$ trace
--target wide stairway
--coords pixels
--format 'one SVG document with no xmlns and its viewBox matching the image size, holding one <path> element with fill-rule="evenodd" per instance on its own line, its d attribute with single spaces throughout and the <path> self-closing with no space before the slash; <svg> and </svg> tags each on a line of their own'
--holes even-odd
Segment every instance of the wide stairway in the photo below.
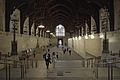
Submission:
<svg viewBox="0 0 120 80">
<path fill-rule="evenodd" d="M 46 68 L 45 62 L 43 58 L 43 54 L 47 51 L 45 51 L 41 53 L 40 54 L 38 50 L 34 59 L 33 55 L 29 60 L 23 62 L 23 64 L 27 64 L 24 66 L 19 66 L 19 64 L 18 63 L 18 67 L 11 67 L 10 69 L 10 79 L 7 77 L 7 79 L 6 79 L 6 69 L 2 69 L 0 72 L 0 80 L 102 80 L 108 80 L 108 71 L 107 67 L 94 67 L 96 66 L 90 67 L 86 67 L 84 61 L 84 59 L 79 55 L 71 49 L 71 56 L 67 50 L 65 54 L 63 52 L 63 48 L 51 47 L 53 48 L 50 48 L 49 47 L 51 56 L 54 51 L 57 55 L 58 53 L 58 59 L 56 59 L 55 67 L 53 67 L 53 63 L 51 63 L 48 70 Z M 120 69 L 114 68 L 113 69 L 114 72 L 113 76 L 113 80 L 120 80 Z M 9 76 L 9 73 L 7 73 L 7 76 L 8 76 Z M 64 49 L 66 48 L 68 47 L 64 47 Z M 8 67 L 9 69 L 9 66 Z"/>
</svg>

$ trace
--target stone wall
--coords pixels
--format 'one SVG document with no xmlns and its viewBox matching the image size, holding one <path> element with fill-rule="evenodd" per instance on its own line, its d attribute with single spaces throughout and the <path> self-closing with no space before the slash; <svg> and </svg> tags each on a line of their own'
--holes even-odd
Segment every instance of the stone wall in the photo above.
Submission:
<svg viewBox="0 0 120 80">
<path fill-rule="evenodd" d="M 120 30 L 118 31 L 110 32 L 108 33 L 109 45 L 109 50 L 113 52 L 114 53 L 119 53 L 120 49 Z"/>
<path fill-rule="evenodd" d="M 50 42 L 52 45 L 52 46 L 56 46 L 57 44 L 57 38 L 52 38 L 51 37 Z"/>
<path fill-rule="evenodd" d="M 47 38 L 41 38 L 33 36 L 25 35 L 21 34 L 23 35 L 19 34 L 16 34 L 16 38 L 17 42 L 18 52 L 23 51 L 21 50 L 26 50 L 31 48 L 35 48 L 37 44 L 37 40 L 38 38 L 38 42 L 39 46 L 48 45 L 49 43 L 49 39 Z M 13 36 L 13 34 L 12 33 L 4 32 L 0 32 L 0 52 L 5 53 L 3 54 L 8 54 L 6 53 L 11 52 L 11 43 Z"/>
<path fill-rule="evenodd" d="M 83 36 L 80 41 L 78 38 L 77 40 L 75 39 L 73 40 L 72 38 L 68 40 L 68 43 L 69 47 L 73 47 L 71 46 L 73 45 L 74 50 L 80 55 L 84 58 L 86 57 L 86 53 L 88 53 L 94 56 L 100 56 L 101 54 L 101 39 L 99 38 L 98 37 L 96 34 L 95 39 L 92 39 L 88 38 L 90 39 L 85 39 Z M 73 44 L 72 45 L 72 43 L 73 43 Z"/>
<path fill-rule="evenodd" d="M 66 45 L 64 44 L 68 45 L 68 38 L 66 37 L 64 38 L 63 39 L 63 45 Z"/>
<path fill-rule="evenodd" d="M 88 39 L 86 40 L 82 38 L 81 40 L 75 40 L 69 39 L 68 41 L 68 45 L 73 48 L 75 48 L 73 49 L 83 57 L 85 58 L 86 54 L 86 52 L 91 54 L 92 55 L 96 56 L 100 56 L 102 55 L 103 45 L 103 39 L 98 38 L 92 39 Z M 115 22 L 114 20 L 115 24 L 115 31 L 109 32 L 107 32 L 107 37 L 109 40 L 109 49 L 110 53 L 112 50 L 112 53 L 119 53 L 120 51 L 120 7 L 119 3 L 120 5 L 120 0 L 114 0 L 114 16 Z"/>
<path fill-rule="evenodd" d="M 73 49 L 83 57 L 85 58 L 86 57 L 86 53 L 88 53 L 92 55 L 98 57 L 96 56 L 101 56 L 102 55 L 103 45 L 103 39 L 99 38 L 98 34 L 97 36 L 96 34 L 95 39 L 89 39 L 91 38 L 87 39 L 84 39 L 83 36 L 81 40 L 76 39 L 78 40 L 74 39 L 74 40 L 71 38 L 68 40 L 68 43 L 69 47 L 70 47 L 75 48 Z M 112 51 L 114 53 L 119 53 L 120 49 L 120 44 L 119 46 L 120 42 L 120 34 L 119 36 L 120 32 L 120 31 L 115 31 L 113 32 L 109 32 L 107 33 L 107 37 L 109 40 L 109 51 Z M 72 39 L 73 41 L 72 43 Z M 73 47 L 72 46 L 73 44 Z"/>
</svg>

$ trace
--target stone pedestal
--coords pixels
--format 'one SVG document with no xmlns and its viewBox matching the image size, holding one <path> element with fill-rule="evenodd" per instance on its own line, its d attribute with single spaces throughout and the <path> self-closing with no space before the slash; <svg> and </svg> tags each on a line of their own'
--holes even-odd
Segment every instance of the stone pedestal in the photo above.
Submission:
<svg viewBox="0 0 120 80">
<path fill-rule="evenodd" d="M 104 39 L 103 42 L 103 49 L 102 53 L 109 53 L 109 39 Z"/>
<path fill-rule="evenodd" d="M 109 54 L 109 39 L 104 39 L 103 42 L 103 47 L 102 56 L 102 60 L 107 60 L 109 57 L 108 58 Z"/>
<path fill-rule="evenodd" d="M 11 41 L 12 45 L 11 48 L 12 46 L 11 55 L 17 55 L 18 54 L 17 51 L 17 41 L 12 41 L 12 43 Z"/>
</svg>

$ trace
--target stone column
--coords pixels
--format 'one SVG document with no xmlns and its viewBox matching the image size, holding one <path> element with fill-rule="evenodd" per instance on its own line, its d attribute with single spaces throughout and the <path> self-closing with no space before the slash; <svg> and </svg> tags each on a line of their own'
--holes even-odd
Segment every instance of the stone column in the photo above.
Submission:
<svg viewBox="0 0 120 80">
<path fill-rule="evenodd" d="M 44 30 L 43 33 L 43 39 L 45 37 L 44 34 Z"/>
<path fill-rule="evenodd" d="M 42 30 L 40 30 L 40 37 L 43 37 L 41 36 L 42 34 Z"/>
<path fill-rule="evenodd" d="M 46 32 L 44 32 L 44 38 L 46 38 Z"/>
<path fill-rule="evenodd" d="M 5 0 L 0 0 L 0 31 L 5 31 Z"/>
<path fill-rule="evenodd" d="M 115 24 L 115 30 L 119 30 L 118 29 L 120 30 L 120 0 L 114 0 L 114 12 L 115 22 L 114 20 Z"/>
</svg>

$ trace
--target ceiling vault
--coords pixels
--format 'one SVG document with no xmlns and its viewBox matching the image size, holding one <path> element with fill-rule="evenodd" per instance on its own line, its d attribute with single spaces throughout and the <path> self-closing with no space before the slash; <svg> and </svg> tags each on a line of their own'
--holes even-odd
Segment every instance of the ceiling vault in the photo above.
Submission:
<svg viewBox="0 0 120 80">
<path fill-rule="evenodd" d="M 98 27 L 99 27 L 99 23 L 98 19 L 99 17 L 98 15 L 99 9 L 104 7 L 105 5 L 111 12 L 113 8 L 111 4 L 112 4 L 113 0 L 6 0 L 6 5 L 7 5 L 6 9 L 8 13 L 6 14 L 7 16 L 11 15 L 15 8 L 19 9 L 22 15 L 21 18 L 25 18 L 23 19 L 22 20 L 22 25 L 26 17 L 30 17 L 30 20 L 33 24 L 33 21 L 36 25 L 40 25 L 42 20 L 43 25 L 46 25 L 47 28 L 53 30 L 55 30 L 56 25 L 61 24 L 63 24 L 65 27 L 66 31 L 71 32 L 69 31 L 74 30 L 79 29 L 74 26 L 77 26 L 82 27 L 85 23 L 85 21 L 90 21 L 90 16 L 94 16 L 93 17 L 96 21 Z M 10 17 L 6 18 L 7 22 L 8 24 L 9 22 Z M 98 30 L 100 29 L 98 28 L 97 28 Z M 6 26 L 8 26 L 7 24 Z M 112 12 L 111 13 L 112 15 Z"/>
</svg>

